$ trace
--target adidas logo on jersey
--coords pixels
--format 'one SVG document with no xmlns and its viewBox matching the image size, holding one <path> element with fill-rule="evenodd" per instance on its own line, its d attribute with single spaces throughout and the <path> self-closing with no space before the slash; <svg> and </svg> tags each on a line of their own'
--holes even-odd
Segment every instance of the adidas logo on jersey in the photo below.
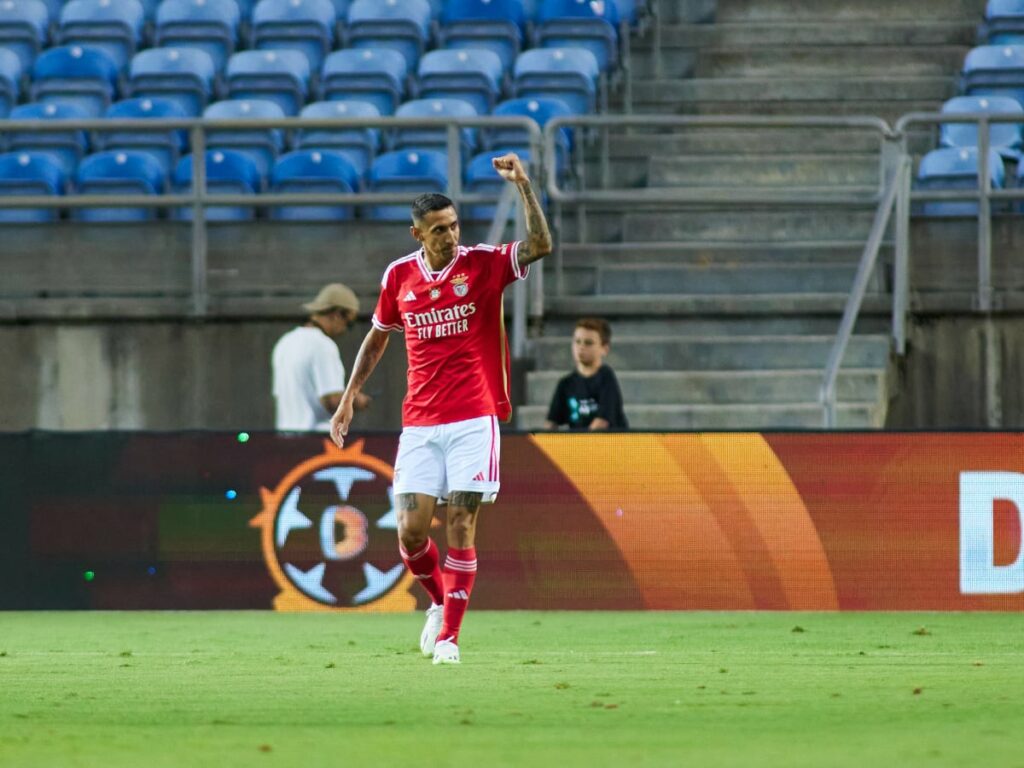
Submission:
<svg viewBox="0 0 1024 768">
<path fill-rule="evenodd" d="M 417 298 L 416 297 L 413 291 L 410 290 L 405 296 L 402 301 L 410 302 L 408 301 L 413 301 Z"/>
<path fill-rule="evenodd" d="M 483 472 L 479 472 L 473 479 L 475 481 L 484 481 L 484 477 Z"/>
<path fill-rule="evenodd" d="M 469 596 L 466 591 L 460 589 L 447 593 L 446 597 L 451 599 L 462 600 L 468 600 Z"/>
</svg>

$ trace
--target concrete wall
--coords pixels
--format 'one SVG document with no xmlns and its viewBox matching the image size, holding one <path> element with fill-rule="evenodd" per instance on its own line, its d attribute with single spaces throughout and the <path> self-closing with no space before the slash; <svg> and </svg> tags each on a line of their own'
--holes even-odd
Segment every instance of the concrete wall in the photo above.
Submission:
<svg viewBox="0 0 1024 768">
<path fill-rule="evenodd" d="M 907 357 L 899 365 L 898 378 L 893 383 L 894 398 L 891 402 L 886 427 L 894 429 L 936 428 L 987 428 L 1024 429 L 1024 315 L 998 315 L 990 321 L 976 315 L 953 315 L 918 318 L 909 329 Z"/>
<path fill-rule="evenodd" d="M 176 430 L 185 429 L 272 430 L 274 414 L 271 387 L 270 354 L 275 341 L 295 324 L 281 321 L 153 322 L 126 322 L 31 323 L 0 325 L 0 430 L 46 429 L 61 430 L 130 429 Z M 365 390 L 375 398 L 373 407 L 357 416 L 360 429 L 392 429 L 400 426 L 400 405 L 405 389 L 405 356 L 402 336 L 397 333 Z M 341 340 L 340 348 L 348 372 L 369 325 L 362 321 Z"/>
</svg>

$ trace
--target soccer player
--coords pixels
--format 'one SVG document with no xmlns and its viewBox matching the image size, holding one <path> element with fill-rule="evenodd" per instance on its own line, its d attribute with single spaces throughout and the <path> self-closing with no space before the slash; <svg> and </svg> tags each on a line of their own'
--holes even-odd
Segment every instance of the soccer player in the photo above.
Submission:
<svg viewBox="0 0 1024 768">
<path fill-rule="evenodd" d="M 420 640 L 421 651 L 436 664 L 459 664 L 458 636 L 476 576 L 475 532 L 480 504 L 493 502 L 498 494 L 500 439 L 498 421 L 510 418 L 509 353 L 503 318 L 503 290 L 510 282 L 527 277 L 529 265 L 552 251 L 552 240 L 545 217 L 520 158 L 511 152 L 492 161 L 500 176 L 517 187 L 525 212 L 527 240 L 501 245 L 460 246 L 460 224 L 452 201 L 441 194 L 423 194 L 413 201 L 411 234 L 423 247 L 391 263 L 384 273 L 372 327 L 361 345 L 350 380 L 331 422 L 331 437 L 341 447 L 349 428 L 358 395 L 386 348 L 390 331 L 404 331 L 408 361 L 408 388 L 403 407 L 403 429 L 400 439 L 394 475 L 400 552 L 406 565 L 433 600 Z M 438 548 L 428 534 L 437 504 L 447 504 L 447 556 L 442 570 Z"/>
</svg>

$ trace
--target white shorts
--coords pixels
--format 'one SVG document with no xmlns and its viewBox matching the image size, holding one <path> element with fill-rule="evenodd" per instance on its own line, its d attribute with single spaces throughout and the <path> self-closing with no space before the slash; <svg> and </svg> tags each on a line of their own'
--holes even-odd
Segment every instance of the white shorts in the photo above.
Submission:
<svg viewBox="0 0 1024 768">
<path fill-rule="evenodd" d="M 499 478 L 500 434 L 497 418 L 493 416 L 483 416 L 458 422 L 433 426 L 410 426 L 402 429 L 395 466 L 394 494 L 417 493 L 436 497 L 442 504 L 446 502 L 451 491 L 480 492 L 484 503 L 495 502 L 500 485 Z"/>
</svg>

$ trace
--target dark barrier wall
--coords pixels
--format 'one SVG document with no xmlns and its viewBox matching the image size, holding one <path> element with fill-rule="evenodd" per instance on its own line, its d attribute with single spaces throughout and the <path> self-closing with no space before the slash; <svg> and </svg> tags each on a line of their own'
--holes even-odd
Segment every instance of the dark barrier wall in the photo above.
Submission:
<svg viewBox="0 0 1024 768">
<path fill-rule="evenodd" d="M 1003 434 L 752 434 L 504 435 L 501 500 L 483 511 L 478 540 L 480 574 L 473 600 L 476 608 L 642 609 L 895 609 L 1018 610 L 1024 607 L 1024 559 L 1021 554 L 1021 512 L 1024 508 L 1024 436 Z M 397 435 L 370 435 L 339 451 L 319 437 L 252 434 L 32 433 L 0 436 L 0 608 L 276 608 L 284 610 L 411 610 L 425 601 L 397 558 L 391 479 Z"/>
</svg>

